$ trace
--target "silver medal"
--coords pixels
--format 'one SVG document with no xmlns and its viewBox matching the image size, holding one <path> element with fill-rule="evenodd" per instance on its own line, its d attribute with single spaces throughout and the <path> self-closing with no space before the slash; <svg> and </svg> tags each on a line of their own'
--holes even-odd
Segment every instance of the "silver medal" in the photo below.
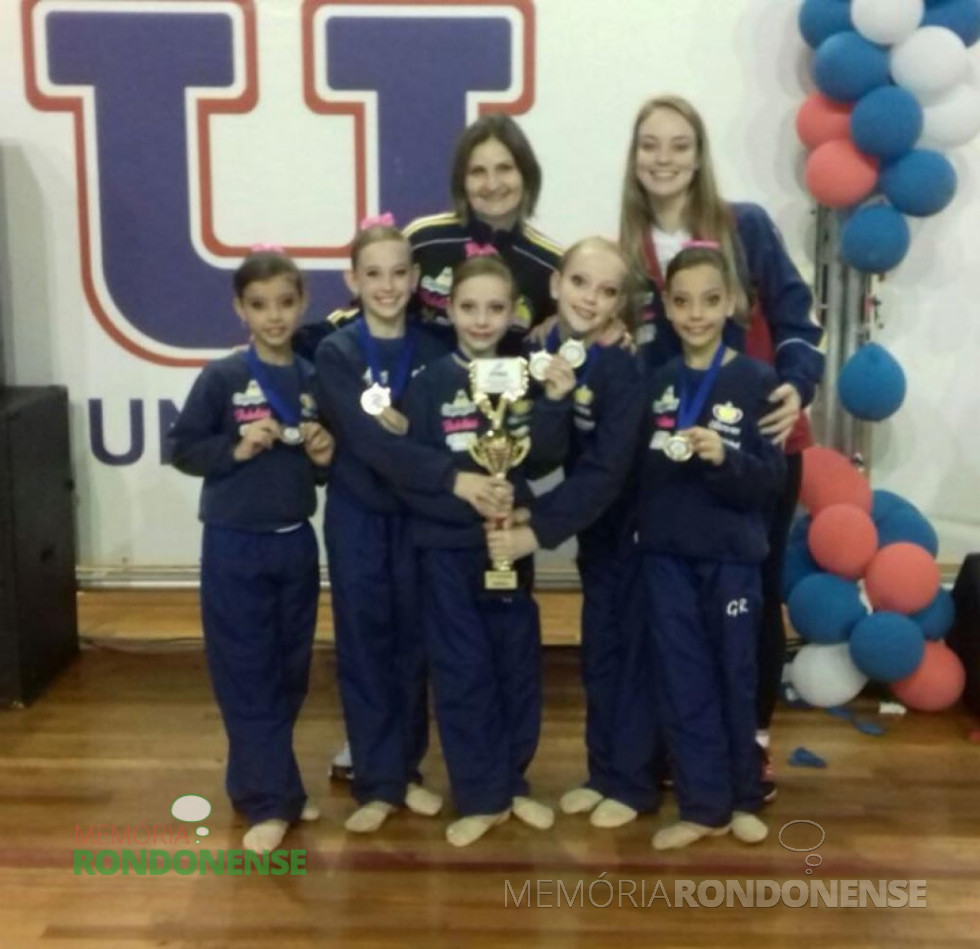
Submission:
<svg viewBox="0 0 980 949">
<path fill-rule="evenodd" d="M 685 462 L 691 458 L 693 454 L 693 447 L 689 439 L 685 435 L 674 434 L 669 437 L 666 442 L 663 449 L 667 458 L 675 462 Z"/>
<path fill-rule="evenodd" d="M 579 339 L 569 338 L 559 347 L 559 354 L 575 369 L 579 368 L 585 363 L 587 355 L 587 351 L 585 346 Z"/>
<path fill-rule="evenodd" d="M 374 416 L 378 416 L 387 408 L 391 405 L 391 393 L 389 388 L 387 388 L 375 383 L 361 393 L 360 402 L 363 411 L 369 415 Z"/>
<path fill-rule="evenodd" d="M 301 445 L 304 441 L 303 434 L 298 426 L 285 426 L 281 428 L 281 441 L 285 444 L 291 446 Z"/>
<path fill-rule="evenodd" d="M 531 376 L 539 382 L 543 381 L 548 368 L 552 359 L 552 355 L 545 350 L 541 350 L 532 354 L 529 359 L 529 371 Z"/>
</svg>

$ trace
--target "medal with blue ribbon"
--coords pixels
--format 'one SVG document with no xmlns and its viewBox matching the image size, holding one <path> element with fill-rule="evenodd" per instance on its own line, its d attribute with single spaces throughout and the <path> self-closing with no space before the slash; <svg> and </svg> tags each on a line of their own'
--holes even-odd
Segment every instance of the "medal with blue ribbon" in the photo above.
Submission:
<svg viewBox="0 0 980 949">
<path fill-rule="evenodd" d="M 361 393 L 360 404 L 365 413 L 372 416 L 378 416 L 398 399 L 406 387 L 410 376 L 415 347 L 416 338 L 412 328 L 407 328 L 394 370 L 389 375 L 387 386 L 381 384 L 381 371 L 379 350 L 377 342 L 370 332 L 365 319 L 362 314 L 357 321 L 359 343 L 367 363 L 372 384 Z"/>
<path fill-rule="evenodd" d="M 298 396 L 293 400 L 279 389 L 269 368 L 258 356 L 253 346 L 250 346 L 246 355 L 247 365 L 254 379 L 260 388 L 274 415 L 281 423 L 281 440 L 285 445 L 296 446 L 301 445 L 305 439 L 299 426 L 301 421 L 301 406 Z M 292 366 L 297 376 L 298 385 L 297 393 L 302 392 L 302 382 L 297 363 L 294 358 Z"/>
<path fill-rule="evenodd" d="M 591 361 L 592 347 L 586 347 L 585 343 L 571 336 L 559 345 L 559 329 L 557 325 L 551 330 L 542 349 L 532 354 L 529 359 L 529 369 L 531 376 L 539 382 L 543 380 L 555 351 L 567 361 L 573 369 L 577 370 Z M 588 372 L 588 368 L 580 381 L 584 383 L 584 377 Z"/>
<path fill-rule="evenodd" d="M 689 438 L 681 433 L 696 423 L 712 390 L 720 370 L 726 346 L 720 341 L 711 362 L 693 394 L 689 391 L 690 373 L 688 367 L 682 365 L 678 376 L 679 402 L 677 411 L 675 432 L 669 437 L 664 445 L 664 454 L 671 460 L 677 462 L 685 462 L 693 456 L 693 447 Z"/>
</svg>

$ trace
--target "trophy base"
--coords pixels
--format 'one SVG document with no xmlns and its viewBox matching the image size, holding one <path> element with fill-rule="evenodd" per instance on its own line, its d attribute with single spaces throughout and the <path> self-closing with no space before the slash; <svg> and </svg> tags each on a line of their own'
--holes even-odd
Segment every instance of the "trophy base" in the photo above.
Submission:
<svg viewBox="0 0 980 949">
<path fill-rule="evenodd" d="M 518 586 L 517 572 L 512 569 L 490 569 L 485 571 L 484 576 L 484 588 L 488 591 L 512 591 L 517 590 Z"/>
</svg>

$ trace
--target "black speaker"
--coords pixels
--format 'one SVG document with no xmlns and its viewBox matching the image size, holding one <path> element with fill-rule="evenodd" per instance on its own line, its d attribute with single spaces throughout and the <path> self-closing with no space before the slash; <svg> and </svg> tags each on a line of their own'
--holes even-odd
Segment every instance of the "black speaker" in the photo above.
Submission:
<svg viewBox="0 0 980 949">
<path fill-rule="evenodd" d="M 955 622 L 947 637 L 947 645 L 955 651 L 963 663 L 966 671 L 966 685 L 963 697 L 964 704 L 974 714 L 980 717 L 980 553 L 970 553 L 965 559 L 958 573 L 952 593 L 955 609 Z"/>
<path fill-rule="evenodd" d="M 0 387 L 0 707 L 28 705 L 78 651 L 74 527 L 74 504 L 69 439 L 67 391 L 62 387 Z"/>
</svg>

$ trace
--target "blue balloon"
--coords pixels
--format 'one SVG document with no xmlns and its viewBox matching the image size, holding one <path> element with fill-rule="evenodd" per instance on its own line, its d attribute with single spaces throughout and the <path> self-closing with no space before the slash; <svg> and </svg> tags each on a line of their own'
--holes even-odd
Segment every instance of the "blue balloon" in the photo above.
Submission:
<svg viewBox="0 0 980 949">
<path fill-rule="evenodd" d="M 923 127 L 923 110 L 916 97 L 906 90 L 896 85 L 886 85 L 873 90 L 863 97 L 856 105 L 850 117 L 851 134 L 856 145 L 864 153 L 883 159 L 897 158 L 912 149 L 921 134 Z"/>
<path fill-rule="evenodd" d="M 913 504 L 898 494 L 884 489 L 875 489 L 872 493 L 872 507 L 871 516 L 876 525 L 883 518 L 893 511 L 905 507 L 911 507 L 917 510 Z"/>
<path fill-rule="evenodd" d="M 891 203 L 900 211 L 913 216 L 928 216 L 939 212 L 949 204 L 955 194 L 957 183 L 956 172 L 947 158 L 938 152 L 926 149 L 916 149 L 882 168 L 879 178 L 879 186 Z"/>
<path fill-rule="evenodd" d="M 789 529 L 787 543 L 788 545 L 801 544 L 805 546 L 808 544 L 808 533 L 812 518 L 808 514 L 803 514 L 795 517 Z"/>
<path fill-rule="evenodd" d="M 903 216 L 890 205 L 878 204 L 859 208 L 844 224 L 841 234 L 841 254 L 847 263 L 858 270 L 869 273 L 883 273 L 897 266 L 907 253 L 910 242 L 909 227 Z"/>
<path fill-rule="evenodd" d="M 853 629 L 849 643 L 851 656 L 856 666 L 869 678 L 885 682 L 893 682 L 911 675 L 921 663 L 925 649 L 925 642 L 922 630 L 913 620 L 900 614 L 888 612 L 876 612 L 859 621 Z"/>
<path fill-rule="evenodd" d="M 958 35 L 966 46 L 970 46 L 980 39 L 980 0 L 931 0 L 927 0 L 927 7 L 922 25 L 932 25 L 945 27 Z"/>
<path fill-rule="evenodd" d="M 913 505 L 907 505 L 892 511 L 875 522 L 879 539 L 879 547 L 894 543 L 905 542 L 916 544 L 927 550 L 933 557 L 937 556 L 939 547 L 938 536 L 931 524 Z"/>
<path fill-rule="evenodd" d="M 854 29 L 850 14 L 850 4 L 845 0 L 805 0 L 799 12 L 798 21 L 800 31 L 808 45 L 815 49 L 827 38 L 837 33 Z"/>
<path fill-rule="evenodd" d="M 871 516 L 879 535 L 879 547 L 889 543 L 904 542 L 914 543 L 926 549 L 935 557 L 938 553 L 939 546 L 937 533 L 928 520 L 913 503 L 895 493 L 882 489 L 875 489 L 872 494 L 872 507 Z"/>
<path fill-rule="evenodd" d="M 817 49 L 813 67 L 814 79 L 819 89 L 827 96 L 840 102 L 849 102 L 859 99 L 877 87 L 885 85 L 890 81 L 888 52 L 884 47 L 871 43 L 853 30 L 829 36 Z"/>
<path fill-rule="evenodd" d="M 867 615 L 867 609 L 861 601 L 858 584 L 823 572 L 804 577 L 794 586 L 788 601 L 789 616 L 794 629 L 804 638 L 811 642 L 825 644 L 845 642 L 857 622 Z"/>
<path fill-rule="evenodd" d="M 812 557 L 805 543 L 788 545 L 784 557 L 782 580 L 782 598 L 784 602 L 788 601 L 792 591 L 801 580 L 814 573 L 822 572 L 820 567 Z"/>
<path fill-rule="evenodd" d="M 889 352 L 877 343 L 867 343 L 855 352 L 842 368 L 838 380 L 838 393 L 845 409 L 857 418 L 868 421 L 880 421 L 894 414 L 903 403 L 906 393 L 906 377 L 900 365 Z"/>
<path fill-rule="evenodd" d="M 955 606 L 951 594 L 941 586 L 934 600 L 926 608 L 910 617 L 919 625 L 928 640 L 937 641 L 942 640 L 952 627 L 955 620 Z"/>
</svg>

